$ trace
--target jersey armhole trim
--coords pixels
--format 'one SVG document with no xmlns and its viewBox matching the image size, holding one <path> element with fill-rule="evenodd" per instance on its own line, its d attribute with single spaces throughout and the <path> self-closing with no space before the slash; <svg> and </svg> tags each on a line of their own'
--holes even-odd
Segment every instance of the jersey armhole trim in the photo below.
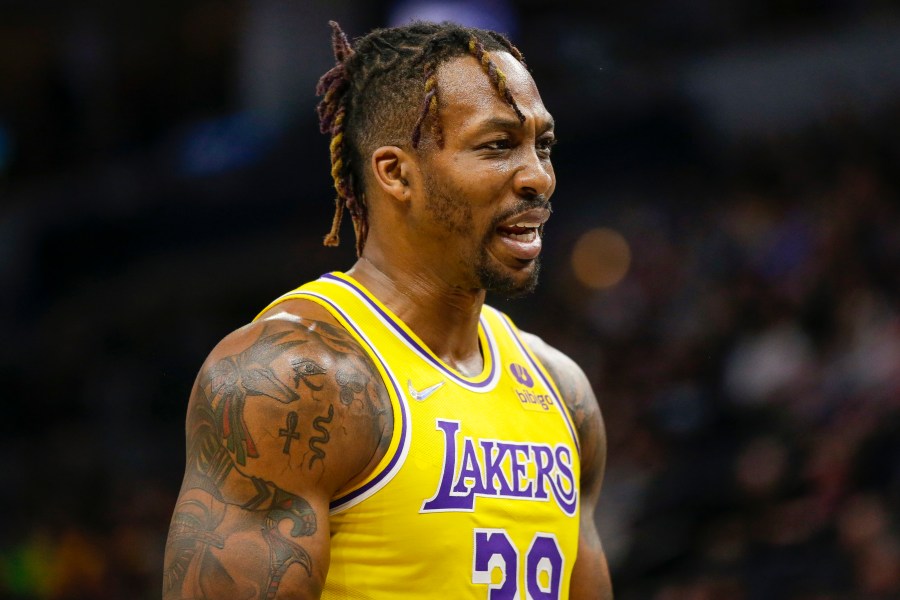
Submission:
<svg viewBox="0 0 900 600">
<path fill-rule="evenodd" d="M 270 304 L 261 314 L 285 300 L 296 299 L 311 301 L 321 306 L 333 316 L 361 346 L 366 353 L 373 361 L 382 379 L 391 402 L 393 417 L 393 432 L 386 453 L 368 476 L 356 485 L 338 491 L 330 502 L 330 514 L 336 514 L 358 504 L 373 495 L 388 483 L 397 473 L 405 461 L 409 450 L 410 440 L 410 416 L 399 383 L 374 345 L 346 312 L 330 298 L 317 292 L 300 288 L 283 295 Z"/>
<path fill-rule="evenodd" d="M 521 338 L 517 329 L 506 314 L 486 306 L 486 308 L 490 308 L 502 323 L 526 359 L 536 371 L 553 396 L 556 403 L 570 433 L 579 456 L 581 452 L 580 443 L 571 413 L 555 383 L 540 360 L 536 357 L 528 345 Z"/>
<path fill-rule="evenodd" d="M 298 298 L 301 288 L 297 288 L 297 289 L 287 292 L 272 301 L 253 318 L 252 322 L 259 320 L 261 316 L 276 306 L 288 300 Z"/>
</svg>

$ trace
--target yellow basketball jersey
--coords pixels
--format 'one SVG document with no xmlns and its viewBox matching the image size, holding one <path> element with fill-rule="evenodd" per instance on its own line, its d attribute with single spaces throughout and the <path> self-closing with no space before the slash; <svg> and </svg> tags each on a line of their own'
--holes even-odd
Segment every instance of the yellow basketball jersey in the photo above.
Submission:
<svg viewBox="0 0 900 600">
<path fill-rule="evenodd" d="M 271 306 L 288 299 L 307 299 L 327 309 L 370 356 L 384 379 L 394 411 L 394 433 L 387 454 L 367 480 L 341 493 L 330 502 L 331 562 L 322 597 L 326 599 L 547 599 L 568 598 L 570 576 L 577 555 L 580 463 L 574 425 L 552 380 L 506 315 L 487 306 L 482 309 L 478 334 L 484 358 L 482 374 L 466 377 L 440 360 L 403 322 L 351 277 L 333 272 L 280 297 Z"/>
</svg>

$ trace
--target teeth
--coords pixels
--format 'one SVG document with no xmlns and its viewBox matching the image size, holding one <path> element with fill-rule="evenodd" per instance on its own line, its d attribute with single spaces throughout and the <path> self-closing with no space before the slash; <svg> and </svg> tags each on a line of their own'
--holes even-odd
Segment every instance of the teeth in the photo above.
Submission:
<svg viewBox="0 0 900 600">
<path fill-rule="evenodd" d="M 534 241 L 537 236 L 537 232 L 534 230 L 521 234 L 507 234 L 509 238 L 518 241 L 528 243 Z"/>
<path fill-rule="evenodd" d="M 540 226 L 540 222 L 519 222 L 521 223 L 517 223 L 513 226 L 518 227 L 531 228 L 535 228 Z"/>
</svg>

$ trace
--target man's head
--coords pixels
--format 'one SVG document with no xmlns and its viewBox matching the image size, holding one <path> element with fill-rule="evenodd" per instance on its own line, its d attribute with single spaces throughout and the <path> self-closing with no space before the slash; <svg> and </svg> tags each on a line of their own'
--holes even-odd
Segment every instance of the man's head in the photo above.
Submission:
<svg viewBox="0 0 900 600">
<path fill-rule="evenodd" d="M 464 283 L 509 292 L 532 287 L 536 278 L 541 226 L 549 214 L 549 197 L 555 184 L 548 151 L 553 142 L 552 122 L 517 49 L 498 33 L 448 24 L 416 23 L 403 27 L 375 30 L 352 45 L 333 22 L 336 66 L 321 78 L 318 91 L 324 97 L 319 106 L 322 132 L 331 133 L 332 171 L 338 196 L 335 220 L 325 245 L 335 245 L 343 207 L 352 214 L 357 237 L 357 251 L 361 255 L 368 235 L 369 199 L 386 195 L 411 206 L 405 215 L 410 235 L 422 235 L 422 245 L 435 244 L 458 263 L 460 272 L 471 271 L 475 279 Z M 421 203 L 406 202 L 410 196 L 423 199 Z"/>
</svg>

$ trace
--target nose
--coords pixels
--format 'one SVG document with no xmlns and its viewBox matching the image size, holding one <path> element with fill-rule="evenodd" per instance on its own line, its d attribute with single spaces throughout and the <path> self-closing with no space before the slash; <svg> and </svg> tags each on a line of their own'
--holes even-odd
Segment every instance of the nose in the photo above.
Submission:
<svg viewBox="0 0 900 600">
<path fill-rule="evenodd" d="M 534 148 L 524 151 L 525 157 L 514 178 L 515 191 L 522 196 L 529 197 L 539 195 L 550 196 L 555 186 L 555 177 L 551 163 L 547 160 L 541 160 Z"/>
</svg>

